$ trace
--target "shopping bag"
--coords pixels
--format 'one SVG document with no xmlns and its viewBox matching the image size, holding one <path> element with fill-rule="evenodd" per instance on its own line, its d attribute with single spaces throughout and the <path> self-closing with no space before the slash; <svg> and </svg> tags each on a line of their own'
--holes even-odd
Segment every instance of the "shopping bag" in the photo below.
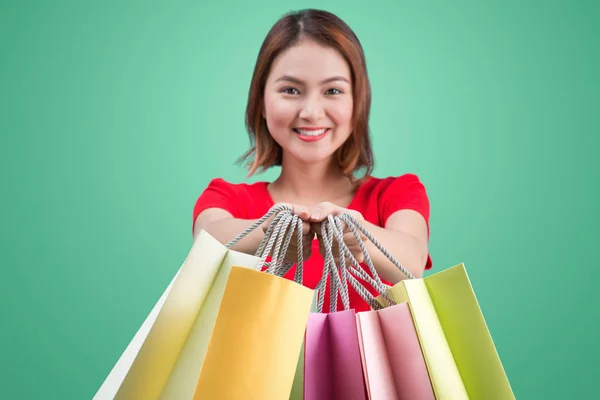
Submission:
<svg viewBox="0 0 600 400">
<path fill-rule="evenodd" d="M 305 339 L 302 344 L 296 367 L 296 371 L 295 373 L 289 400 L 304 400 L 304 380 L 305 358 L 305 345 L 306 335 Z M 313 300 L 311 304 L 310 313 L 316 313 L 316 296 L 317 295 L 313 294 Z"/>
<path fill-rule="evenodd" d="M 181 349 L 201 305 L 227 252 L 227 248 L 207 233 L 199 232 L 187 256 L 172 283 L 156 305 L 120 359 L 120 365 L 115 366 L 93 399 L 152 399 L 158 397 Z"/>
<path fill-rule="evenodd" d="M 372 400 L 384 399 L 389 400 L 434 400 L 435 398 L 427 369 L 407 303 L 401 303 L 380 310 L 360 312 L 356 314 L 360 347 L 369 397 Z"/>
<path fill-rule="evenodd" d="M 400 282 L 388 290 L 387 294 L 398 302 L 408 302 L 435 393 L 437 399 L 514 399 L 514 395 L 480 308 L 463 263 L 421 279 L 408 279 Z M 383 305 L 384 300 L 379 298 Z"/>
<path fill-rule="evenodd" d="M 361 400 L 366 398 L 365 387 L 357 332 L 356 315 L 353 309 L 330 313 L 310 313 L 306 329 L 305 356 L 304 400 L 352 399 Z"/>
<path fill-rule="evenodd" d="M 234 265 L 257 270 L 262 260 L 258 257 L 235 251 L 229 250 L 213 282 L 209 292 L 203 303 L 177 360 L 161 394 L 160 399 L 168 400 L 179 399 L 192 399 L 216 320 L 230 271 Z"/>
<path fill-rule="evenodd" d="M 293 281 L 263 272 L 234 266 L 231 270 L 194 395 L 194 399 L 282 399 L 289 398 L 303 340 L 314 291 Z"/>
<path fill-rule="evenodd" d="M 104 400 L 113 399 L 134 361 L 148 335 L 149 332 L 157 317 L 181 270 L 180 268 L 172 280 L 140 327 L 127 347 L 93 398 L 95 400 Z"/>
<path fill-rule="evenodd" d="M 392 302 L 384 310 L 371 293 L 363 287 L 353 274 L 364 277 L 365 273 L 354 259 L 354 265 L 350 268 L 345 268 L 344 263 L 340 267 L 340 271 L 345 278 L 343 287 L 347 290 L 348 282 L 366 302 L 376 307 L 376 310 L 356 313 L 356 325 L 359 348 L 367 394 L 370 400 L 393 400 L 397 399 L 420 400 L 431 400 L 435 399 L 427 368 L 407 303 L 394 304 L 392 299 L 388 297 L 384 300 Z M 374 288 L 383 293 L 387 291 L 382 282 L 373 279 L 371 283 Z M 365 254 L 365 260 L 375 277 L 377 273 L 369 256 Z M 339 230 L 337 234 L 339 246 L 347 249 Z"/>
<path fill-rule="evenodd" d="M 192 398 L 224 291 L 229 271 L 233 265 L 254 269 L 263 265 L 266 255 L 277 240 L 285 238 L 285 233 L 293 234 L 287 227 L 291 224 L 300 224 L 297 217 L 292 214 L 289 207 L 275 206 L 266 215 L 227 244 L 221 244 L 204 231 L 197 236 L 185 261 L 103 383 L 94 398 L 98 400 L 118 398 L 135 399 L 151 399 Z M 275 213 L 279 213 L 270 227 L 282 231 L 279 237 L 265 235 L 265 241 L 268 245 L 264 256 L 251 256 L 228 249 Z M 277 245 L 273 254 L 280 256 L 285 253 L 286 247 L 282 248 L 279 254 Z"/>
<path fill-rule="evenodd" d="M 383 290 L 378 298 L 379 306 L 389 305 L 388 300 L 392 300 L 395 304 L 407 302 L 435 395 L 437 399 L 514 399 L 514 395 L 484 319 L 463 264 L 455 266 L 422 279 L 416 279 L 353 217 L 347 213 L 336 217 L 341 221 L 346 222 L 353 230 L 358 241 L 362 241 L 358 234 L 359 230 L 394 264 L 408 277 L 391 288 Z M 376 273 L 368 255 L 362 246 L 366 261 L 373 272 Z"/>
<path fill-rule="evenodd" d="M 188 397 L 192 396 L 199 372 L 197 365 L 199 357 L 190 363 L 191 354 L 182 351 L 187 343 L 187 350 L 201 350 L 202 342 L 198 337 L 206 341 L 212 330 L 211 317 L 218 309 L 223 289 L 223 278 L 234 263 L 250 268 L 257 268 L 261 259 L 229 250 L 205 231 L 201 231 L 197 236 L 187 257 L 177 274 L 154 308 L 93 399 L 158 399 L 173 373 L 173 383 L 167 386 L 167 394 L 171 395 L 175 391 L 182 393 L 189 392 Z M 190 332 L 194 333 L 189 342 Z"/>
<path fill-rule="evenodd" d="M 360 353 L 355 311 L 350 308 L 347 282 L 340 277 L 339 270 L 335 263 L 332 248 L 335 231 L 338 242 L 341 234 L 335 227 L 328 225 L 322 225 L 322 235 L 325 246 L 325 253 L 323 275 L 315 290 L 319 295 L 317 302 L 317 312 L 310 313 L 306 328 L 305 342 L 304 400 L 352 399 L 361 400 L 366 399 L 366 390 L 364 381 L 361 357 Z M 331 279 L 330 308 L 334 312 L 326 313 L 321 313 L 328 275 Z M 337 312 L 335 305 L 338 299 L 338 293 L 341 298 L 344 310 Z M 333 216 L 327 218 L 333 222 Z"/>
</svg>

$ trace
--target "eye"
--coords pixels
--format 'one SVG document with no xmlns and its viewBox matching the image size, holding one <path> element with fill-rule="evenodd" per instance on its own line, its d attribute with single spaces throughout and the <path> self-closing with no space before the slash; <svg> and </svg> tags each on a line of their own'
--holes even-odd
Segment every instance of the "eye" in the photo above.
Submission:
<svg viewBox="0 0 600 400">
<path fill-rule="evenodd" d="M 330 89 L 325 93 L 332 94 L 340 94 L 344 93 L 340 90 L 336 88 L 332 88 Z M 329 93 L 332 91 L 337 91 L 337 93 Z"/>
<path fill-rule="evenodd" d="M 291 87 L 288 87 L 284 88 L 280 91 L 286 94 L 296 94 L 290 91 L 294 91 L 298 92 L 295 88 Z"/>
</svg>

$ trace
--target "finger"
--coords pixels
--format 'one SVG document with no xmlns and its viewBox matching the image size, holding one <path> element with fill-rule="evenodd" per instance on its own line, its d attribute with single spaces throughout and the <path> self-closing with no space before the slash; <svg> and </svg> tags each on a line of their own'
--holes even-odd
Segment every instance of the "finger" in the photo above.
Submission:
<svg viewBox="0 0 600 400">
<path fill-rule="evenodd" d="M 304 221 L 308 221 L 310 217 L 310 213 L 307 207 L 300 205 L 293 205 L 292 207 L 294 215 L 295 214 Z"/>
<path fill-rule="evenodd" d="M 310 231 L 309 232 L 303 235 L 303 241 L 307 242 L 311 242 L 315 239 L 315 235 L 314 232 Z"/>
<path fill-rule="evenodd" d="M 350 227 L 349 226 L 345 221 L 341 221 L 341 227 L 342 233 L 351 232 L 352 232 Z"/>
<path fill-rule="evenodd" d="M 266 232 L 272 223 L 274 216 L 271 216 L 261 224 L 261 227 L 263 231 L 263 233 L 267 233 Z"/>
<path fill-rule="evenodd" d="M 322 232 L 321 231 L 321 226 L 322 226 L 321 222 L 311 222 L 310 224 L 310 228 L 316 235 L 320 237 Z"/>
<path fill-rule="evenodd" d="M 313 222 L 320 222 L 327 218 L 328 215 L 333 213 L 335 207 L 332 203 L 328 202 L 323 202 L 318 205 L 313 210 L 309 219 Z"/>
<path fill-rule="evenodd" d="M 361 249 L 357 246 L 358 247 L 354 247 L 351 249 L 350 250 L 352 254 L 359 263 L 362 263 L 364 260 L 365 259 L 364 254 Z"/>
<path fill-rule="evenodd" d="M 302 227 L 302 234 L 305 235 L 309 235 L 310 232 L 311 234 L 311 227 L 310 223 L 306 222 L 303 222 Z"/>
<path fill-rule="evenodd" d="M 349 231 L 351 232 L 345 232 L 343 235 L 343 240 L 346 245 L 351 246 L 359 244 L 353 232 Z"/>
<path fill-rule="evenodd" d="M 345 244 L 346 243 L 358 243 L 358 239 L 357 239 L 355 234 L 349 227 L 348 230 L 344 231 L 343 236 Z M 358 231 L 359 236 L 361 240 L 363 243 L 367 241 L 368 240 L 366 236 L 360 231 Z"/>
</svg>

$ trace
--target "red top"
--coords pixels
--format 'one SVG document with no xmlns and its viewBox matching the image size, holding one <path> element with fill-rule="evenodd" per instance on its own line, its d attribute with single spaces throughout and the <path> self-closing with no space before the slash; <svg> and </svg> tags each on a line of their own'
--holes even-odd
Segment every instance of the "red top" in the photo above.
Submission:
<svg viewBox="0 0 600 400">
<path fill-rule="evenodd" d="M 376 178 L 371 176 L 361 185 L 347 208 L 360 212 L 367 221 L 377 226 L 384 227 L 387 220 L 394 212 L 403 209 L 411 209 L 423 214 L 429 231 L 430 207 L 428 197 L 424 186 L 415 174 L 406 174 L 398 177 Z M 198 199 L 193 210 L 193 223 L 202 211 L 209 208 L 221 208 L 232 214 L 234 218 L 245 219 L 258 219 L 265 215 L 274 204 L 267 188 L 268 182 L 259 182 L 252 184 L 241 183 L 237 184 L 231 183 L 219 178 L 214 178 Z M 322 276 L 324 260 L 319 251 L 318 239 L 312 242 L 312 254 L 304 263 L 304 273 L 303 284 L 313 290 Z M 371 308 L 350 285 L 349 290 L 350 307 L 357 311 L 365 311 Z M 330 286 L 328 277 L 323 312 L 329 312 L 329 290 Z M 377 296 L 377 292 L 364 280 L 357 278 L 371 293 Z M 293 280 L 296 267 L 295 266 L 283 277 Z M 430 269 L 433 265 L 429 255 L 425 269 Z M 343 306 L 338 296 L 337 309 L 343 311 Z M 366 272 L 371 275 L 368 266 L 361 264 Z"/>
</svg>

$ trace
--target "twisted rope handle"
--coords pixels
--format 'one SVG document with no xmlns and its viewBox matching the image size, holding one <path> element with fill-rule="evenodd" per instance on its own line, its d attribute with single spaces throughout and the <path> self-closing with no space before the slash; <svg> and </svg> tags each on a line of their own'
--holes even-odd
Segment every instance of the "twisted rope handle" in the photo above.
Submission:
<svg viewBox="0 0 600 400">
<path fill-rule="evenodd" d="M 380 305 L 367 289 L 361 284 L 358 281 L 350 272 L 354 272 L 364 280 L 368 281 L 383 297 L 389 301 L 393 301 L 387 297 L 387 292 L 386 285 L 379 285 L 377 281 L 369 276 L 364 270 L 351 252 L 343 239 L 343 230 L 342 221 L 338 218 L 330 218 L 330 224 L 333 220 L 336 226 L 335 233 L 340 253 L 340 267 L 347 291 L 348 282 L 362 298 L 374 309 L 379 309 Z M 354 230 L 355 236 L 362 250 L 366 253 L 366 249 L 360 235 Z M 345 256 L 347 256 L 352 264 L 346 269 L 346 263 Z M 379 276 L 375 275 L 376 279 Z"/>
<path fill-rule="evenodd" d="M 282 225 L 286 223 L 284 218 L 284 212 L 287 210 L 283 210 L 276 214 L 264 235 L 260 245 L 255 254 L 257 256 L 262 258 L 261 264 L 266 265 L 270 265 L 266 261 L 266 259 L 271 252 L 278 238 L 281 231 Z M 276 263 L 278 258 L 278 254 L 273 254 Z"/>
<path fill-rule="evenodd" d="M 291 237 L 296 224 L 292 225 L 292 230 L 288 230 L 293 219 L 293 215 L 282 212 L 277 216 L 280 217 L 276 223 L 276 225 L 270 238 L 272 239 L 267 247 L 272 247 L 272 240 L 275 242 L 275 246 L 271 263 L 267 270 L 268 273 L 272 273 L 275 270 L 281 269 L 283 265 L 283 260 L 290 242 Z M 262 255 L 265 261 L 268 255 L 268 251 Z"/>
<path fill-rule="evenodd" d="M 410 279 L 415 279 L 413 275 L 405 268 L 374 238 L 372 234 L 351 215 L 347 213 L 334 217 L 329 215 L 327 223 L 323 222 L 327 227 L 323 230 L 323 240 L 325 244 L 328 256 L 331 252 L 327 247 L 331 245 L 331 241 L 325 240 L 326 234 L 324 233 L 332 231 L 337 241 L 340 252 L 340 264 L 339 269 L 343 275 L 338 285 L 347 287 L 349 283 L 365 301 L 370 304 L 373 309 L 380 309 L 382 306 L 375 298 L 352 274 L 353 273 L 359 276 L 370 284 L 387 301 L 388 305 L 392 305 L 396 302 L 387 295 L 387 290 L 389 286 L 384 284 L 381 280 L 366 249 L 366 247 L 359 233 L 361 232 L 402 272 Z M 363 270 L 343 240 L 343 229 L 342 222 L 346 223 L 353 233 L 364 256 L 365 262 L 373 275 L 373 279 Z M 329 268 L 327 270 L 327 274 L 338 276 L 334 262 L 330 262 Z M 332 282 L 332 297 L 337 297 L 337 293 Z M 346 268 L 346 256 L 352 264 Z M 332 300 L 332 305 L 336 303 Z"/>
<path fill-rule="evenodd" d="M 263 266 L 267 266 L 266 272 L 278 276 L 282 276 L 286 274 L 293 265 L 293 262 L 284 263 L 284 259 L 292 239 L 295 231 L 297 232 L 298 261 L 294 281 L 300 284 L 303 282 L 303 255 L 302 220 L 292 212 L 292 208 L 286 205 L 275 205 L 266 214 L 225 245 L 229 249 L 246 236 L 259 227 L 267 220 L 275 214 L 254 256 L 260 257 L 261 261 L 258 265 L 258 269 L 262 269 Z M 272 259 L 270 262 L 265 261 L 273 249 Z"/>
<path fill-rule="evenodd" d="M 331 216 L 321 224 L 321 232 L 326 252 L 322 278 L 315 288 L 318 292 L 317 311 L 322 313 L 327 276 L 331 276 L 330 310 L 335 310 L 337 306 L 337 295 L 341 297 L 344 309 L 349 309 L 348 283 L 352 286 L 362 298 L 370 304 L 373 309 L 381 308 L 380 303 L 376 301 L 374 297 L 356 278 L 353 273 L 369 283 L 390 304 L 396 304 L 387 294 L 388 285 L 382 282 L 374 266 L 359 232 L 363 233 L 394 265 L 410 279 L 414 279 L 413 275 L 405 268 L 350 214 L 345 213 L 335 217 Z M 262 258 L 259 269 L 266 264 L 267 272 L 279 276 L 284 276 L 294 264 L 284 260 L 295 231 L 297 235 L 298 259 L 294 281 L 302 285 L 303 273 L 303 253 L 302 220 L 292 212 L 292 208 L 286 205 L 275 205 L 266 214 L 228 243 L 225 247 L 230 248 L 250 233 L 263 224 L 266 220 L 275 215 L 264 236 L 255 255 Z M 343 229 L 342 222 L 346 223 L 353 233 L 363 253 L 365 261 L 373 277 L 369 276 L 360 265 L 343 240 Z M 333 254 L 333 238 L 338 242 L 340 267 L 337 268 Z M 272 261 L 266 263 L 266 259 L 273 249 Z M 352 265 L 346 267 L 346 256 Z"/>
<path fill-rule="evenodd" d="M 321 224 L 321 231 L 325 245 L 325 262 L 328 266 L 327 270 L 330 277 L 331 288 L 330 293 L 330 310 L 335 310 L 337 307 L 337 298 L 339 293 L 345 310 L 349 309 L 350 307 L 349 297 L 347 284 L 344 275 L 340 276 L 336 267 L 332 249 L 335 230 L 331 224 Z"/>
<path fill-rule="evenodd" d="M 303 283 L 303 247 L 304 249 L 303 240 L 303 222 L 297 215 L 291 215 L 290 228 L 280 253 L 275 250 L 275 254 L 279 254 L 277 259 L 277 265 L 274 269 L 279 276 L 283 276 L 293 267 L 294 263 L 290 262 L 284 263 L 284 259 L 287 252 L 293 236 L 294 230 L 296 230 L 297 234 L 297 266 L 294 278 L 294 281 L 301 284 Z"/>
<path fill-rule="evenodd" d="M 237 243 L 246 236 L 260 226 L 269 218 L 275 214 L 279 213 L 283 211 L 292 211 L 291 207 L 284 205 L 276 205 L 271 208 L 266 214 L 249 227 L 247 228 L 241 233 L 225 245 L 225 247 L 230 248 Z M 266 241 L 263 238 L 263 242 L 261 245 Z"/>
<path fill-rule="evenodd" d="M 356 228 L 362 232 L 395 266 L 406 276 L 410 279 L 415 279 L 415 277 L 393 257 L 393 255 L 386 249 L 362 226 L 358 220 L 348 213 L 344 213 L 339 215 L 339 219 L 347 223 L 349 227 L 353 230 Z M 365 259 L 369 258 L 370 267 L 371 269 L 372 263 L 364 246 L 360 246 L 365 256 Z M 378 282 L 382 282 L 381 281 L 377 275 Z M 374 272 L 374 266 L 372 272 Z M 357 232 L 354 234 L 357 235 Z M 362 240 L 358 243 L 362 242 Z"/>
<path fill-rule="evenodd" d="M 337 310 L 337 296 L 340 295 L 344 309 L 347 310 L 351 307 L 349 303 L 348 282 L 366 302 L 370 304 L 374 310 L 382 307 L 375 299 L 356 279 L 350 272 L 354 272 L 362 278 L 367 281 L 387 298 L 384 287 L 380 285 L 364 271 L 350 251 L 344 241 L 342 231 L 343 231 L 342 222 L 339 218 L 329 215 L 327 222 L 324 221 L 321 226 L 321 235 L 324 243 L 325 251 L 325 258 L 323 275 L 316 288 L 318 292 L 317 312 L 322 312 L 323 307 L 326 281 L 328 275 L 330 278 L 330 312 Z M 338 244 L 340 266 L 337 268 L 333 254 L 333 240 L 334 236 Z M 352 264 L 347 268 L 345 257 L 348 257 Z M 358 234 L 357 239 L 362 244 L 362 240 Z M 365 249 L 364 243 L 361 248 Z"/>
<path fill-rule="evenodd" d="M 352 230 L 363 254 L 366 254 L 365 259 L 374 277 L 369 276 L 364 270 L 346 245 L 343 239 L 343 229 L 340 218 L 334 218 L 337 228 L 334 232 L 337 240 L 340 245 L 340 254 L 344 254 L 350 260 L 351 264 L 348 268 L 353 272 L 358 275 L 380 293 L 387 291 L 388 285 L 383 284 L 380 279 L 368 254 L 365 246 L 360 235 L 356 229 Z M 341 263 L 345 266 L 345 258 L 340 256 Z"/>
<path fill-rule="evenodd" d="M 345 281 L 345 290 L 347 291 L 348 283 L 352 286 L 359 295 L 375 310 L 381 308 L 380 304 L 375 298 L 350 272 L 354 272 L 362 278 L 370 283 L 374 289 L 378 291 L 389 303 L 394 301 L 387 296 L 386 290 L 384 285 L 379 285 L 376 280 L 372 278 L 366 273 L 352 254 L 343 239 L 343 229 L 340 218 L 328 216 L 328 225 L 333 231 L 336 237 L 340 251 L 340 270 Z M 360 236 L 356 231 L 355 236 L 363 252 L 367 252 Z M 345 256 L 349 257 L 352 264 L 349 268 L 345 267 Z"/>
</svg>

